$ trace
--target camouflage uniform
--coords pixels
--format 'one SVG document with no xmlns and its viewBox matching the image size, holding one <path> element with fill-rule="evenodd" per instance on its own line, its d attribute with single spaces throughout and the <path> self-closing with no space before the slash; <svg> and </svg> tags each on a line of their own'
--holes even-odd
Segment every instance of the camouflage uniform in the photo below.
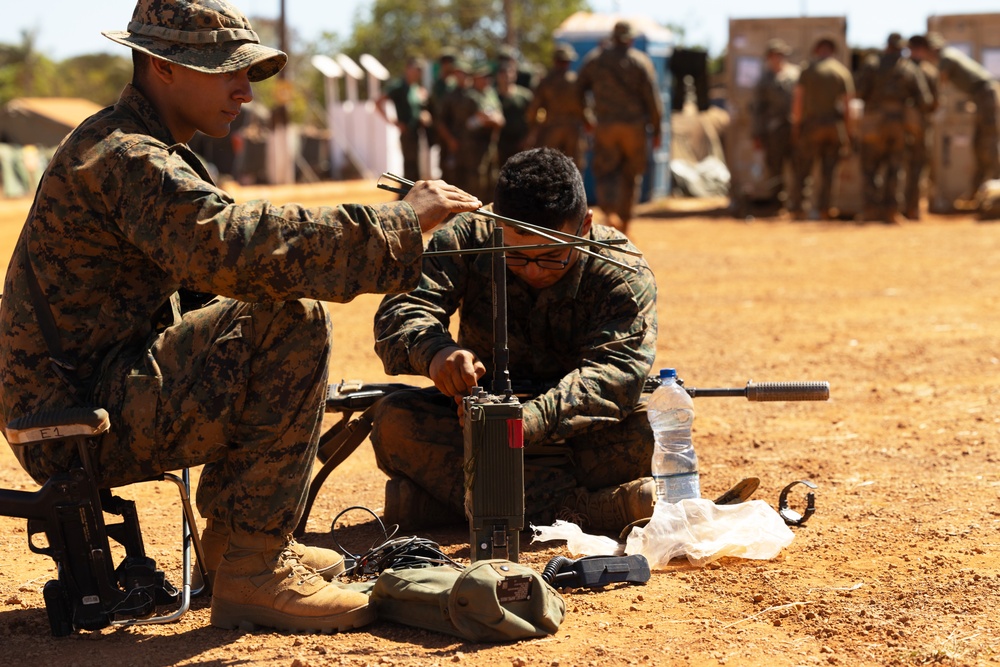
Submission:
<svg viewBox="0 0 1000 667">
<path fill-rule="evenodd" d="M 413 181 L 420 180 L 419 150 L 421 136 L 425 136 L 421 114 L 429 108 L 428 93 L 420 83 L 409 84 L 404 78 L 390 85 L 384 95 L 394 103 L 397 121 L 404 126 L 400 131 L 400 144 L 403 157 L 403 177 Z"/>
<path fill-rule="evenodd" d="M 941 82 L 948 81 L 958 90 L 968 95 L 976 106 L 975 125 L 973 139 L 976 161 L 976 166 L 972 186 L 974 192 L 984 181 L 1000 177 L 1000 156 L 998 152 L 997 107 L 995 80 L 986 68 L 954 47 L 945 47 L 940 50 L 937 66 Z"/>
<path fill-rule="evenodd" d="M 849 70 L 832 56 L 813 61 L 801 72 L 799 82 L 802 105 L 801 121 L 795 152 L 795 176 L 790 189 L 788 210 L 794 214 L 801 213 L 804 183 L 811 172 L 816 160 L 820 160 L 820 181 L 815 203 L 821 215 L 826 214 L 830 208 L 833 175 L 843 149 L 850 144 L 844 124 L 842 102 L 854 95 L 853 79 Z"/>
<path fill-rule="evenodd" d="M 915 64 L 893 48 L 879 55 L 874 55 L 867 59 L 858 77 L 857 94 L 865 103 L 863 127 L 861 135 L 861 163 L 863 171 L 865 212 L 867 218 L 893 221 L 899 209 L 898 192 L 898 177 L 908 145 L 913 138 L 906 130 L 907 108 L 925 112 L 931 108 L 933 101 L 925 80 Z"/>
<path fill-rule="evenodd" d="M 616 253 L 614 257 L 640 269 L 633 275 L 597 259 L 582 255 L 559 282 L 544 290 L 534 290 L 508 272 L 508 313 L 510 376 L 516 381 L 529 381 L 550 389 L 523 403 L 524 437 L 526 448 L 525 486 L 527 515 L 535 520 L 550 520 L 559 501 L 574 487 L 601 488 L 649 475 L 653 438 L 639 395 L 654 358 L 657 327 L 655 281 L 645 260 Z M 429 374 L 429 365 L 436 352 L 456 344 L 448 330 L 451 316 L 460 313 L 457 345 L 472 350 L 489 370 L 481 385 L 492 387 L 493 345 L 491 258 L 486 253 L 429 258 L 419 287 L 408 294 L 384 298 L 375 318 L 376 350 L 388 374 Z M 371 438 L 380 468 L 391 475 L 406 476 L 461 515 L 463 499 L 463 441 L 454 401 L 433 389 L 393 393 L 382 401 L 375 416 Z M 493 225 L 487 220 L 469 213 L 433 235 L 428 250 L 488 246 Z M 591 239 L 623 238 L 619 231 L 595 224 Z"/>
<path fill-rule="evenodd" d="M 500 99 L 495 88 L 490 84 L 481 90 L 471 87 L 467 92 L 473 106 L 472 113 L 461 130 L 459 163 L 465 179 L 463 189 L 486 202 L 492 201 L 493 193 L 500 164 L 498 162 L 498 140 L 500 129 L 483 121 L 483 115 L 503 121 L 504 114 Z"/>
<path fill-rule="evenodd" d="M 475 183 L 466 166 L 470 161 L 468 154 L 469 150 L 465 140 L 469 121 L 476 113 L 478 105 L 471 93 L 471 89 L 465 86 L 455 86 L 445 94 L 438 109 L 437 125 L 442 128 L 441 135 L 446 136 L 445 131 L 455 138 L 459 144 L 453 153 L 442 140 L 441 168 L 443 180 L 469 192 Z"/>
<path fill-rule="evenodd" d="M 534 92 L 534 97 L 526 115 L 536 134 L 535 144 L 539 146 L 555 148 L 571 158 L 581 170 L 584 165 L 582 144 L 583 140 L 583 130 L 586 120 L 584 103 L 577 91 L 577 74 L 571 70 L 556 68 L 547 73 Z M 539 111 L 544 113 L 544 119 L 539 122 Z"/>
<path fill-rule="evenodd" d="M 785 190 L 784 181 L 785 165 L 791 163 L 793 155 L 791 136 L 791 112 L 793 92 L 800 75 L 800 69 L 796 66 L 785 62 L 779 72 L 766 68 L 754 91 L 752 138 L 759 142 L 764 152 L 768 183 L 767 191 L 771 197 L 776 197 Z"/>
<path fill-rule="evenodd" d="M 533 94 L 528 88 L 512 83 L 506 90 L 498 94 L 505 122 L 499 133 L 497 144 L 498 162 L 501 167 L 508 158 L 526 148 L 525 144 L 529 133 L 527 111 L 533 99 Z"/>
<path fill-rule="evenodd" d="M 28 413 L 77 405 L 100 405 L 110 412 L 112 427 L 97 448 L 98 471 L 109 486 L 132 482 L 163 471 L 205 463 L 196 499 L 201 514 L 249 533 L 289 534 L 301 514 L 322 421 L 329 355 L 329 321 L 321 305 L 304 297 L 343 302 L 362 292 L 403 290 L 415 286 L 420 275 L 422 238 L 416 216 L 408 204 L 305 209 L 293 204 L 280 208 L 261 200 L 239 205 L 214 185 L 197 157 L 183 144 L 175 144 L 168 129 L 139 90 L 128 85 L 116 104 L 89 118 L 66 139 L 50 163 L 13 254 L 0 301 L 0 412 L 4 424 Z M 66 361 L 77 367 L 72 383 L 61 381 L 55 371 L 32 304 L 26 273 L 29 259 L 55 320 Z M 75 450 L 60 442 L 17 449 L 20 462 L 38 482 L 74 464 Z M 181 313 L 178 290 L 183 288 L 222 295 L 201 308 Z"/>
<path fill-rule="evenodd" d="M 647 167 L 649 132 L 657 142 L 661 135 L 663 104 L 657 87 L 655 70 L 647 55 L 623 43 L 613 42 L 609 46 L 593 50 L 585 58 L 578 75 L 578 95 L 581 102 L 588 91 L 593 94 L 593 110 L 595 119 L 592 171 L 595 178 L 597 204 L 608 214 L 617 214 L 625 225 L 631 219 L 633 206 L 637 200 L 642 177 Z"/>
<path fill-rule="evenodd" d="M 930 109 L 919 109 L 915 107 L 907 110 L 905 128 L 908 135 L 908 153 L 905 160 L 904 211 L 907 217 L 914 220 L 919 219 L 920 213 L 921 180 L 929 161 L 929 132 L 931 125 L 931 112 L 938 104 L 938 75 L 937 68 L 929 62 L 925 60 L 918 63 L 918 69 L 926 84 L 932 100 Z"/>
</svg>

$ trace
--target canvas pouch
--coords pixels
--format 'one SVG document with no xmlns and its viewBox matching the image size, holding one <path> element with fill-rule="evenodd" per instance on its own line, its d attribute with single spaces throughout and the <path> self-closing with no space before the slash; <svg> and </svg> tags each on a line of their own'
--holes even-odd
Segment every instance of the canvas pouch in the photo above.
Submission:
<svg viewBox="0 0 1000 667">
<path fill-rule="evenodd" d="M 442 632 L 478 642 L 505 642 L 550 635 L 556 632 L 565 616 L 565 603 L 561 595 L 544 581 L 539 573 L 524 565 L 501 559 L 479 560 L 464 569 L 447 566 L 387 569 L 378 576 L 370 593 L 371 602 L 375 605 L 379 618 L 434 631 Z"/>
</svg>

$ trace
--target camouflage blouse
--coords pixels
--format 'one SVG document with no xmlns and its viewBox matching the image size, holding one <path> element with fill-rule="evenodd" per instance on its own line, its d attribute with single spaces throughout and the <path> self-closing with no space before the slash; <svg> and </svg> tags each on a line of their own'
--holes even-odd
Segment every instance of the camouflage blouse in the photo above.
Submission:
<svg viewBox="0 0 1000 667">
<path fill-rule="evenodd" d="M 364 292 L 396 292 L 415 286 L 421 269 L 422 239 L 416 216 L 408 204 L 306 208 L 293 204 L 279 207 L 262 200 L 237 205 L 230 195 L 215 186 L 197 156 L 184 144 L 177 144 L 146 98 L 130 84 L 115 105 L 96 113 L 64 140 L 47 169 L 11 259 L 0 303 L 0 418 L 5 422 L 34 410 L 64 407 L 80 402 L 53 371 L 29 291 L 25 268 L 29 258 L 55 321 L 66 361 L 78 367 L 77 376 L 84 390 L 106 359 L 124 349 L 142 349 L 156 332 L 179 315 L 177 291 L 182 288 L 253 302 L 308 298 L 344 302 Z"/>
<path fill-rule="evenodd" d="M 507 272 L 508 343 L 511 381 L 551 388 L 524 404 L 525 444 L 536 445 L 554 442 L 619 422 L 633 412 L 654 359 L 657 333 L 656 287 L 653 275 L 644 259 L 604 250 L 596 251 L 639 269 L 633 274 L 584 254 L 555 285 L 537 291 Z M 473 351 L 488 368 L 481 384 L 490 389 L 493 370 L 492 261 L 489 253 L 427 257 L 419 287 L 408 293 L 385 297 L 375 316 L 376 350 L 388 374 L 428 374 L 430 362 L 437 351 L 456 344 L 449 331 L 450 317 L 457 312 L 460 318 L 457 344 Z M 489 246 L 493 223 L 483 216 L 467 213 L 432 236 L 427 251 Z M 614 228 L 594 224 L 590 236 L 595 239 L 623 238 Z"/>
</svg>

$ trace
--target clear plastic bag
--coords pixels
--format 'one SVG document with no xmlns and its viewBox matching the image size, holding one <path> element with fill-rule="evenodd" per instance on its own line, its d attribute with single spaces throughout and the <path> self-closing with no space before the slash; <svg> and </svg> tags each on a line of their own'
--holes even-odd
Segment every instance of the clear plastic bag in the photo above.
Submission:
<svg viewBox="0 0 1000 667">
<path fill-rule="evenodd" d="M 561 520 L 556 520 L 552 526 L 531 526 L 533 533 L 532 542 L 545 542 L 564 539 L 567 543 L 567 550 L 574 555 L 592 556 L 597 555 L 621 555 L 623 547 L 614 540 L 605 536 L 585 534 L 579 525 Z"/>
<path fill-rule="evenodd" d="M 648 526 L 633 528 L 626 541 L 625 554 L 641 554 L 646 557 L 652 569 L 663 568 L 674 558 L 685 555 L 693 565 L 702 566 L 725 556 L 763 560 L 771 559 L 792 542 L 794 535 L 777 512 L 761 499 L 732 505 L 717 505 L 707 498 L 686 499 L 674 504 L 657 503 Z"/>
</svg>

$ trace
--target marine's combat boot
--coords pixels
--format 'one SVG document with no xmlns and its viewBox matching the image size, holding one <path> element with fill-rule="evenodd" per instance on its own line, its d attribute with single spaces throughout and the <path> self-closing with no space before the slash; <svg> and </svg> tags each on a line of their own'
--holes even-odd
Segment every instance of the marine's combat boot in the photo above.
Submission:
<svg viewBox="0 0 1000 667">
<path fill-rule="evenodd" d="M 328 633 L 359 628 L 375 620 L 376 614 L 367 595 L 345 589 L 333 582 L 327 582 L 313 569 L 301 563 L 299 555 L 287 539 L 270 536 L 233 534 L 216 573 L 211 608 L 211 624 L 226 629 L 265 627 L 286 631 Z"/>
<path fill-rule="evenodd" d="M 638 520 L 652 517 L 655 496 L 655 484 L 652 477 L 643 477 L 621 485 L 603 488 L 595 491 L 590 491 L 583 487 L 576 488 L 561 502 L 561 507 L 557 509 L 557 517 L 579 523 L 583 529 L 617 534 L 626 526 Z"/>
<path fill-rule="evenodd" d="M 328 581 L 345 571 L 344 557 L 335 550 L 306 546 L 291 539 L 288 546 L 298 556 L 301 563 L 315 570 Z M 228 544 L 230 531 L 227 525 L 209 518 L 201 537 L 201 541 L 205 558 L 205 568 L 208 572 L 210 582 L 214 580 L 214 576 Z M 197 591 L 203 584 L 200 568 L 194 566 L 192 580 L 192 589 Z"/>
</svg>

